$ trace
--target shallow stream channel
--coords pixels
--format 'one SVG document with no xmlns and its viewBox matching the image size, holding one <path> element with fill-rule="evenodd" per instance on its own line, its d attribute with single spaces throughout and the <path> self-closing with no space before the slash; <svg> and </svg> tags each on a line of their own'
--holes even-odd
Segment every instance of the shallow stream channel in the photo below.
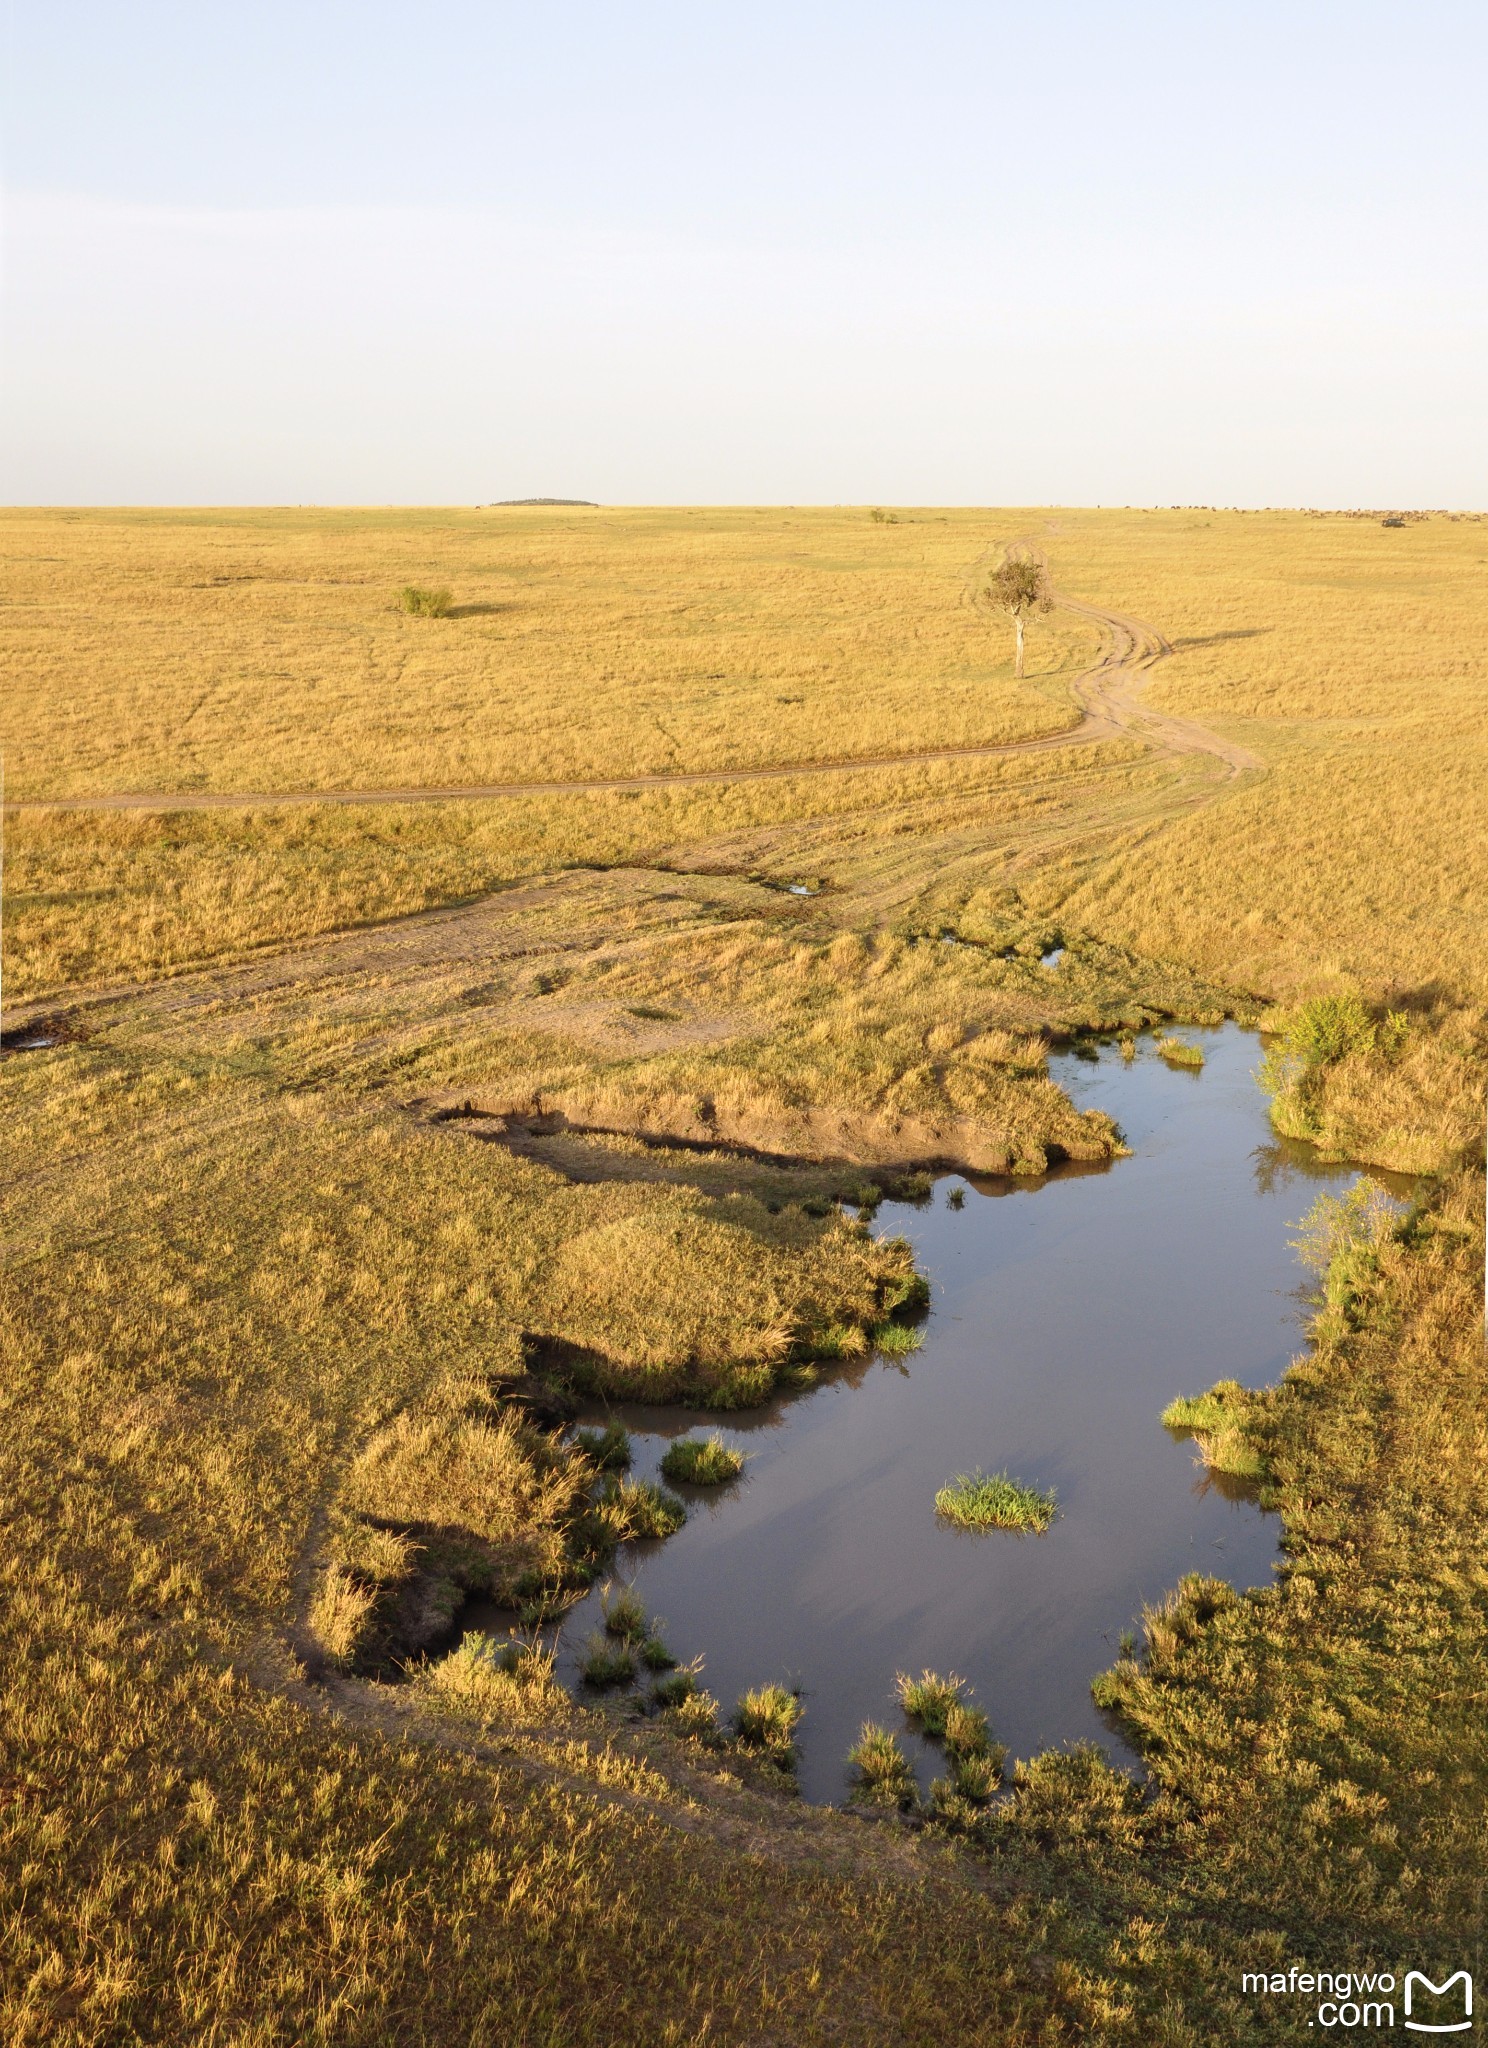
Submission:
<svg viewBox="0 0 1488 2048">
<path fill-rule="evenodd" d="M 1186 1572 L 1213 1573 L 1244 1589 L 1270 1583 L 1280 1526 L 1235 1489 L 1207 1479 L 1191 1442 L 1175 1440 L 1158 1420 L 1169 1400 L 1232 1377 L 1251 1387 L 1275 1381 L 1302 1346 L 1305 1276 L 1288 1241 L 1321 1188 L 1342 1192 L 1358 1175 L 1273 1136 L 1254 1076 L 1262 1051 L 1256 1035 L 1231 1025 L 1182 1034 L 1205 1051 L 1202 1071 L 1169 1067 L 1144 1037 L 1130 1063 L 1110 1044 L 1092 1059 L 1055 1054 L 1050 1071 L 1080 1107 L 1106 1110 L 1121 1126 L 1132 1154 L 1102 1167 L 1063 1167 L 1039 1181 L 939 1179 L 926 1203 L 883 1203 L 874 1230 L 908 1237 L 933 1293 L 919 1351 L 826 1371 L 817 1387 L 736 1416 L 620 1404 L 613 1412 L 632 1433 L 635 1475 L 653 1479 L 673 1438 L 718 1432 L 746 1458 L 741 1478 L 718 1489 L 679 1487 L 689 1520 L 670 1540 L 626 1546 L 612 1580 L 633 1584 L 678 1660 L 703 1659 L 702 1682 L 727 1713 L 742 1690 L 774 1680 L 801 1691 L 799 1785 L 808 1799 L 837 1803 L 850 1790 L 846 1754 L 866 1718 L 900 1730 L 923 1790 L 944 1759 L 905 1725 L 895 1697 L 895 1672 L 957 1672 L 1015 1757 L 1093 1737 L 1120 1763 L 1134 1760 L 1090 1699 L 1090 1680 L 1119 1656 L 1121 1635 Z M 1046 1534 L 961 1533 L 936 1517 L 934 1495 L 956 1475 L 979 1468 L 1056 1491 L 1059 1514 Z M 559 1671 L 577 1689 L 582 1646 L 603 1621 L 599 1589 L 566 1614 L 558 1633 Z"/>
</svg>

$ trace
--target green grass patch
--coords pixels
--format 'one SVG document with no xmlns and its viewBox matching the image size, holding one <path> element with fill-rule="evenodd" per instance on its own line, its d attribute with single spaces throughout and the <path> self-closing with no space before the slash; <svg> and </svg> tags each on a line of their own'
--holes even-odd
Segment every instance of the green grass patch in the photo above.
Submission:
<svg viewBox="0 0 1488 2048">
<path fill-rule="evenodd" d="M 653 1689 L 653 1696 L 662 1708 L 677 1708 L 699 1692 L 699 1681 L 696 1671 L 688 1666 L 670 1671 L 664 1676 L 657 1679 Z"/>
<path fill-rule="evenodd" d="M 957 1527 L 972 1530 L 1007 1529 L 1045 1533 L 1057 1515 L 1056 1496 L 1052 1490 L 1042 1490 L 1011 1478 L 1006 1472 L 988 1476 L 978 1469 L 975 1473 L 958 1475 L 951 1483 L 939 1490 L 935 1497 L 936 1514 Z"/>
<path fill-rule="evenodd" d="M 1162 1425 L 1177 1437 L 1194 1439 L 1207 1466 L 1240 1479 L 1261 1480 L 1268 1476 L 1268 1460 L 1251 1432 L 1264 1403 L 1234 1380 L 1220 1382 L 1198 1397 L 1179 1397 L 1167 1405 L 1160 1418 Z"/>
<path fill-rule="evenodd" d="M 738 1477 L 744 1467 L 743 1455 L 725 1444 L 719 1435 L 708 1438 L 684 1438 L 672 1443 L 662 1461 L 661 1470 L 665 1478 L 672 1482 L 706 1486 L 721 1484 Z"/>
<path fill-rule="evenodd" d="M 923 1733 L 934 1738 L 943 1738 L 946 1734 L 949 1718 L 953 1709 L 962 1705 L 966 1682 L 955 1675 L 944 1676 L 925 1670 L 917 1680 L 904 1673 L 897 1674 L 896 1689 L 902 1708 L 908 1717 L 918 1722 Z"/>
<path fill-rule="evenodd" d="M 605 1634 L 633 1645 L 642 1642 L 649 1633 L 649 1619 L 644 1605 L 633 1588 L 625 1587 L 618 1591 L 608 1590 L 602 1600 Z"/>
<path fill-rule="evenodd" d="M 635 1675 L 636 1667 L 635 1651 L 628 1642 L 613 1640 L 597 1630 L 588 1640 L 579 1668 L 584 1682 L 593 1688 L 603 1689 L 628 1683 Z"/>
<path fill-rule="evenodd" d="M 738 1700 L 733 1717 L 734 1729 L 739 1741 L 749 1747 L 767 1750 L 783 1762 L 794 1755 L 794 1732 L 804 1711 L 797 1695 L 778 1683 L 745 1692 Z"/>
<path fill-rule="evenodd" d="M 618 1471 L 627 1469 L 632 1461 L 632 1446 L 628 1431 L 616 1420 L 612 1420 L 601 1429 L 581 1428 L 574 1433 L 574 1446 L 601 1471 Z"/>
<path fill-rule="evenodd" d="M 875 1799 L 901 1806 L 909 1805 L 915 1797 L 915 1784 L 908 1760 L 896 1735 L 879 1724 L 865 1721 L 857 1741 L 848 1752 L 848 1763 L 856 1777 L 858 1789 Z"/>
<path fill-rule="evenodd" d="M 875 1326 L 870 1333 L 873 1346 L 882 1353 L 889 1356 L 905 1356 L 913 1353 L 922 1347 L 924 1339 L 921 1332 L 904 1324 L 892 1321 L 884 1321 Z"/>
<path fill-rule="evenodd" d="M 1201 1069 L 1205 1063 L 1205 1057 L 1201 1048 L 1185 1041 L 1162 1035 L 1156 1041 L 1156 1049 L 1163 1060 L 1169 1065 L 1194 1070 Z"/>
<path fill-rule="evenodd" d="M 652 1482 L 617 1478 L 612 1475 L 605 1482 L 598 1497 L 600 1505 L 613 1512 L 628 1538 L 664 1538 L 676 1532 L 686 1520 L 686 1508 L 678 1498 Z"/>
</svg>

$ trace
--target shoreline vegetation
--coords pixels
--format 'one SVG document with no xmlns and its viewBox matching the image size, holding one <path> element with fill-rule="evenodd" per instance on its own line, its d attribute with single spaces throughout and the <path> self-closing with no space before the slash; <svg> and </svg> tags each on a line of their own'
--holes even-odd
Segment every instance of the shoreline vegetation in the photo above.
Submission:
<svg viewBox="0 0 1488 2048">
<path fill-rule="evenodd" d="M 1147 709 L 1223 733 L 1263 770 L 1129 735 L 995 759 L 601 795 L 228 813 L 19 811 L 7 817 L 6 1040 L 0 1471 L 11 1537 L 0 1558 L 0 1885 L 7 1945 L 0 2009 L 19 2048 L 130 2038 L 332 2042 L 830 2040 L 1262 2047 L 1266 2027 L 1228 1987 L 1299 1954 L 1411 1955 L 1438 1976 L 1476 1929 L 1483 1813 L 1488 1423 L 1481 1344 L 1488 913 L 1481 525 L 1196 512 L 1059 515 L 1047 542 L 1056 588 L 1157 620 L 1171 650 L 1139 677 Z M 1313 1210 L 1299 1240 L 1319 1284 L 1308 1348 L 1274 1388 L 1190 1391 L 1162 1418 L 1282 1516 L 1285 1565 L 1262 1593 L 1193 1576 L 1160 1601 L 1095 1692 L 1144 1757 L 1141 1786 L 1089 1748 L 1008 1762 L 954 1673 L 903 1678 L 904 1730 L 866 1725 L 850 1759 L 863 1820 L 787 1798 L 801 1699 L 773 1683 L 722 1709 L 636 1597 L 611 1581 L 584 1698 L 566 1693 L 536 1632 L 610 1572 L 620 1543 L 679 1528 L 686 1503 L 633 1474 L 623 1428 L 574 1429 L 579 1400 L 689 1400 L 725 1413 L 914 1340 L 928 1292 L 904 1244 L 872 1234 L 875 1202 L 949 1167 L 1037 1181 L 1052 1165 L 1119 1160 L 1121 1135 L 1049 1080 L 1050 1049 L 1216 1022 L 1261 1020 L 1277 1131 L 1421 1182 L 1409 1209 L 1364 1193 Z M 1101 633 L 1069 612 L 1029 624 L 1027 683 L 964 595 L 969 568 L 1029 513 L 628 513 L 535 506 L 500 513 L 8 513 L 11 795 L 626 774 L 829 757 L 849 726 L 877 752 L 1067 732 Z M 452 1635 L 471 1596 L 505 1602 L 515 1633 Z M 921 1801 L 904 1740 L 929 1743 L 945 1768 Z M 402 588 L 454 597 L 439 617 L 399 609 Z"/>
</svg>

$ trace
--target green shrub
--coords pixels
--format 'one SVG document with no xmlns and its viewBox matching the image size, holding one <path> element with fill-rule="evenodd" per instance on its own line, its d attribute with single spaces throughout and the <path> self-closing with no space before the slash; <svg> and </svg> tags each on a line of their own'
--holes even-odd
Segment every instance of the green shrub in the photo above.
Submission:
<svg viewBox="0 0 1488 2048">
<path fill-rule="evenodd" d="M 1403 1012 L 1389 1012 L 1377 1020 L 1357 994 L 1314 997 L 1286 1015 L 1267 1049 L 1256 1079 L 1273 1101 L 1272 1119 L 1282 1134 L 1310 1138 L 1319 1134 L 1325 1072 L 1348 1058 L 1378 1056 L 1391 1061 L 1400 1053 L 1410 1022 Z"/>
<path fill-rule="evenodd" d="M 1056 1515 L 1056 1496 L 1052 1490 L 1041 1490 L 1010 1478 L 1006 1472 L 988 1476 L 979 1470 L 971 1474 L 961 1474 L 934 1496 L 936 1513 L 957 1527 L 981 1531 L 997 1528 L 1046 1532 Z"/>
<path fill-rule="evenodd" d="M 410 585 L 402 588 L 399 593 L 399 604 L 402 611 L 407 615 L 429 617 L 445 617 L 449 611 L 452 601 L 452 592 L 446 588 L 427 588 Z"/>
<path fill-rule="evenodd" d="M 709 1438 L 682 1438 L 668 1448 L 661 1465 L 662 1474 L 672 1482 L 704 1486 L 720 1484 L 738 1477 L 745 1463 L 742 1454 L 726 1445 L 717 1434 Z"/>
</svg>

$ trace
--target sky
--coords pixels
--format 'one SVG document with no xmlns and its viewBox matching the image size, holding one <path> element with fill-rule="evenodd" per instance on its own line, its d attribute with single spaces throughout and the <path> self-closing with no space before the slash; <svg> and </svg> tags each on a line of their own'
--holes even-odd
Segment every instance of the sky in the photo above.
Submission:
<svg viewBox="0 0 1488 2048">
<path fill-rule="evenodd" d="M 0 84 L 0 498 L 13 503 L 474 503 L 541 494 L 623 503 L 1148 504 L 1483 507 L 1488 497 L 1488 8 L 1479 0 L 1038 0 L 588 4 L 590 0 L 353 0 L 8 0 Z"/>
</svg>

